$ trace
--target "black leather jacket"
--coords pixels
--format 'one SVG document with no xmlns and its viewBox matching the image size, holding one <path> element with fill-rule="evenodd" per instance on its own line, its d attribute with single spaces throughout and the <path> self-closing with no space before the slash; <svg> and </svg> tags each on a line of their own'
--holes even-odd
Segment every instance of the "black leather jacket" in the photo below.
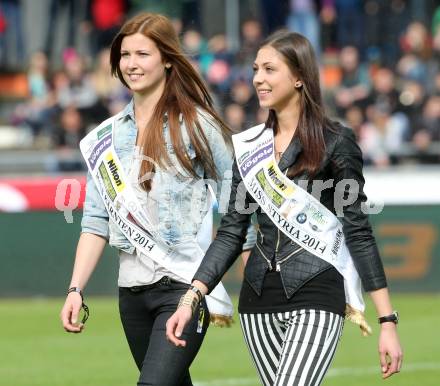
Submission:
<svg viewBox="0 0 440 386">
<path fill-rule="evenodd" d="M 331 212 L 336 213 L 334 206 L 335 187 L 338 181 L 345 179 L 355 179 L 359 185 L 359 193 L 354 203 L 343 207 L 343 217 L 339 218 L 342 223 L 346 242 L 360 276 L 364 290 L 370 291 L 382 288 L 387 285 L 383 267 L 367 215 L 361 211 L 361 204 L 367 200 L 363 190 L 364 180 L 362 172 L 363 165 L 361 152 L 355 141 L 354 133 L 350 129 L 337 125 L 335 131 L 325 130 L 326 153 L 321 167 L 313 181 L 334 179 L 333 188 L 324 189 L 318 198 Z M 313 255 L 296 244 L 279 230 L 262 210 L 257 208 L 258 232 L 257 244 L 253 248 L 244 272 L 244 277 L 256 293 L 260 296 L 264 278 L 267 271 L 273 269 L 279 270 L 287 297 L 291 297 L 293 293 L 305 283 L 323 271 L 333 267 L 328 263 Z M 238 187 L 242 180 L 235 162 L 234 161 L 232 186 L 228 212 L 223 217 L 215 239 L 209 248 L 194 278 L 206 284 L 211 291 L 240 254 L 251 215 L 239 213 L 236 209 L 236 201 L 245 203 L 245 207 L 256 204 L 251 196 Z M 294 163 L 301 151 L 299 140 L 295 138 L 289 145 L 279 163 L 280 169 L 284 171 Z M 313 194 L 311 182 L 307 187 L 308 192 Z M 300 176 L 293 181 L 305 180 L 305 176 Z"/>
</svg>

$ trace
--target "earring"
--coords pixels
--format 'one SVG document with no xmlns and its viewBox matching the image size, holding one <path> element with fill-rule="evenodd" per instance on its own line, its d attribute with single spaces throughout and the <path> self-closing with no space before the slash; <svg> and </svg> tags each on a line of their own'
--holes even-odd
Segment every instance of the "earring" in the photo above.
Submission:
<svg viewBox="0 0 440 386">
<path fill-rule="evenodd" d="M 168 69 L 172 66 L 171 65 L 170 63 L 166 63 L 165 66 L 166 69 Z"/>
<path fill-rule="evenodd" d="M 302 85 L 303 84 L 299 81 L 297 81 L 296 83 L 295 81 L 295 86 L 296 88 L 300 88 Z"/>
</svg>

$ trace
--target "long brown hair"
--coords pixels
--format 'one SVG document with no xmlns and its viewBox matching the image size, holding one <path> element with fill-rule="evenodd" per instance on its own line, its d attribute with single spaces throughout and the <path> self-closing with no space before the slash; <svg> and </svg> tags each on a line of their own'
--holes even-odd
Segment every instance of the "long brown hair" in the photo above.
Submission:
<svg viewBox="0 0 440 386">
<path fill-rule="evenodd" d="M 319 78 L 319 71 L 315 55 L 312 47 L 309 41 L 303 35 L 285 30 L 279 30 L 271 35 L 262 43 L 261 47 L 266 46 L 270 46 L 276 50 L 281 54 L 292 73 L 298 76 L 302 83 L 302 87 L 299 89 L 300 93 L 299 103 L 300 111 L 298 126 L 295 132 L 295 136 L 299 138 L 303 150 L 297 161 L 289 170 L 287 174 L 290 178 L 303 173 L 307 173 L 310 178 L 316 174 L 323 159 L 325 153 L 324 130 L 328 128 L 332 129 L 333 126 L 331 122 L 325 115 L 322 100 Z M 272 127 L 276 135 L 278 128 L 278 123 L 275 111 L 271 109 L 266 122 L 266 127 Z"/>
<path fill-rule="evenodd" d="M 214 178 L 218 177 L 217 171 L 208 141 L 197 118 L 197 107 L 208 113 L 219 126 L 226 141 L 230 139 L 231 132 L 214 110 L 212 99 L 202 79 L 182 52 L 178 37 L 170 20 L 163 15 L 148 13 L 141 13 L 126 22 L 114 39 L 111 46 L 110 58 L 112 74 L 118 77 L 123 84 L 128 87 L 122 76 L 119 64 L 121 56 L 121 44 L 124 37 L 136 33 L 140 33 L 154 41 L 160 51 L 163 62 L 170 63 L 171 67 L 166 70 L 166 81 L 164 92 L 155 107 L 154 113 L 142 138 L 143 153 L 155 162 L 143 161 L 140 170 L 140 176 L 150 175 L 154 170 L 155 163 L 161 166 L 171 166 L 171 161 L 166 148 L 163 136 L 163 118 L 167 112 L 171 142 L 178 160 L 183 169 L 194 177 L 198 177 L 184 146 L 179 119 L 181 113 L 189 138 L 195 150 L 197 161 L 201 163 L 205 171 Z M 151 190 L 151 180 L 147 179 L 141 183 L 146 191 Z"/>
</svg>

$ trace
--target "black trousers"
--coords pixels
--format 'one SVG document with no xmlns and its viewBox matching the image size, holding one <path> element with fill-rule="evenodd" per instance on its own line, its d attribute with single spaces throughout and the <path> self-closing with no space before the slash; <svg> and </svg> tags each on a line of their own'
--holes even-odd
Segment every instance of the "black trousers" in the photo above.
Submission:
<svg viewBox="0 0 440 386">
<path fill-rule="evenodd" d="M 189 367 L 199 350 L 209 325 L 209 313 L 204 300 L 196 311 L 192 320 L 185 328 L 182 336 L 187 342 L 186 348 L 176 347 L 166 340 L 166 322 L 176 309 L 180 298 L 187 290 L 189 285 L 164 278 L 157 285 L 128 288 L 119 288 L 119 305 L 120 315 L 124 330 L 130 349 L 140 373 L 138 386 L 192 386 Z"/>
</svg>

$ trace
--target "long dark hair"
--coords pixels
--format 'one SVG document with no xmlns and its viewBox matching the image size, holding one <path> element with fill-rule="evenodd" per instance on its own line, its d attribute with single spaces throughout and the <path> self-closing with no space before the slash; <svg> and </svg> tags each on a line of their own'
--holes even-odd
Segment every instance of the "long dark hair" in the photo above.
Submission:
<svg viewBox="0 0 440 386">
<path fill-rule="evenodd" d="M 181 113 L 185 123 L 190 140 L 195 150 L 197 159 L 202 165 L 205 171 L 214 178 L 218 177 L 216 167 L 208 141 L 197 119 L 197 107 L 207 112 L 218 125 L 227 141 L 231 134 L 229 129 L 214 110 L 212 99 L 202 79 L 182 52 L 178 37 L 170 20 L 163 15 L 148 13 L 141 13 L 126 22 L 114 39 L 111 46 L 110 60 L 113 75 L 118 77 L 123 84 L 128 87 L 122 76 L 119 64 L 121 56 L 121 44 L 124 37 L 136 33 L 140 33 L 154 41 L 160 52 L 163 61 L 172 64 L 166 72 L 166 82 L 164 91 L 156 106 L 151 120 L 142 138 L 143 153 L 161 166 L 172 164 L 165 146 L 163 135 L 163 117 L 167 112 L 171 140 L 177 159 L 184 170 L 194 177 L 198 177 L 186 152 L 183 142 L 179 119 Z M 141 165 L 140 176 L 145 176 L 154 171 L 154 163 L 144 160 Z M 141 183 L 147 191 L 151 189 L 151 180 L 147 179 Z"/>
<path fill-rule="evenodd" d="M 299 138 L 303 150 L 297 161 L 288 171 L 287 175 L 291 178 L 305 172 L 310 178 L 316 174 L 323 159 L 325 152 L 324 130 L 333 126 L 330 120 L 326 117 L 323 106 L 319 78 L 319 71 L 314 51 L 309 41 L 303 35 L 285 30 L 279 30 L 268 37 L 261 46 L 270 46 L 281 54 L 292 73 L 297 75 L 302 84 L 299 101 L 300 107 L 298 126 L 294 135 Z M 273 127 L 275 135 L 278 130 L 278 123 L 275 111 L 270 108 L 265 127 Z"/>
</svg>

